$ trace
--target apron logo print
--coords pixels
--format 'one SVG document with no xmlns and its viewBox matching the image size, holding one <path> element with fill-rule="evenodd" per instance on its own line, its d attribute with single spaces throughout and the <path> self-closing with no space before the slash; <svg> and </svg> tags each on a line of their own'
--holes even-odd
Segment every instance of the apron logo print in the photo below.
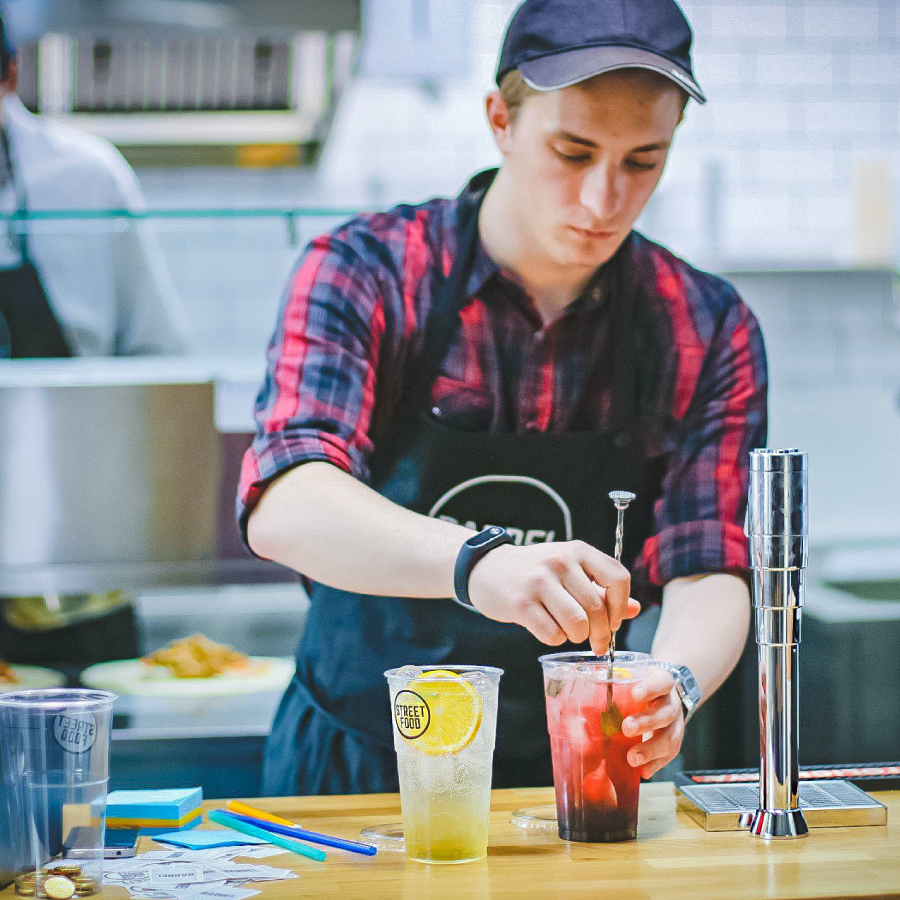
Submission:
<svg viewBox="0 0 900 900">
<path fill-rule="evenodd" d="M 407 690 L 402 690 L 396 694 L 394 705 L 395 722 L 401 735 L 408 740 L 413 740 L 423 735 L 427 730 L 430 724 L 431 718 L 430 708 L 425 700 L 415 692 Z"/>
<path fill-rule="evenodd" d="M 478 531 L 490 525 L 504 526 L 516 545 L 527 545 L 558 540 L 567 541 L 573 538 L 572 515 L 569 505 L 558 492 L 541 480 L 526 476 L 493 474 L 475 477 L 456 485 L 441 496 L 428 512 L 430 516 L 465 526 Z"/>
<path fill-rule="evenodd" d="M 56 715 L 53 722 L 53 733 L 60 746 L 66 751 L 72 753 L 81 753 L 87 751 L 93 746 L 96 736 L 96 722 L 92 713 L 88 712 L 61 712 Z"/>
</svg>

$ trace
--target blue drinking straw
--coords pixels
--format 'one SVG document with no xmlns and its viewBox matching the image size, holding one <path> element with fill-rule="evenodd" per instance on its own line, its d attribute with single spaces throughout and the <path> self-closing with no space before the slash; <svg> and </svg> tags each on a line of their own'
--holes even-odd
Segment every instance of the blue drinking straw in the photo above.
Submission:
<svg viewBox="0 0 900 900">
<path fill-rule="evenodd" d="M 370 856 L 374 855 L 378 852 L 375 846 L 326 835 L 297 827 L 289 827 L 229 811 L 224 814 L 245 823 L 253 825 L 265 831 L 331 847 Z"/>
</svg>

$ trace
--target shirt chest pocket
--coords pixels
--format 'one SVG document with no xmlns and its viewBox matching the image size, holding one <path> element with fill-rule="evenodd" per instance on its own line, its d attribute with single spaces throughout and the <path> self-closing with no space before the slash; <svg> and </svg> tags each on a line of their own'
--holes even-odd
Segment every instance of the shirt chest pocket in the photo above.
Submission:
<svg viewBox="0 0 900 900">
<path fill-rule="evenodd" d="M 478 432 L 490 430 L 494 416 L 494 400 L 491 394 L 479 387 L 457 379 L 439 375 L 432 386 L 430 414 L 435 420 L 445 426 L 456 430 Z"/>
</svg>

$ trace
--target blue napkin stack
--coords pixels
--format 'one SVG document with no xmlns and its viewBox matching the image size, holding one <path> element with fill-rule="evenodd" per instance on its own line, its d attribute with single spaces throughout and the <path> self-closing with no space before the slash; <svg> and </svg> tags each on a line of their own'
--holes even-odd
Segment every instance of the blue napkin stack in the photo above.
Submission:
<svg viewBox="0 0 900 900">
<path fill-rule="evenodd" d="M 191 788 L 134 790 L 119 790 L 111 792 L 107 798 L 106 822 L 107 828 L 139 828 L 143 834 L 151 835 L 192 828 L 201 823 L 202 788 Z"/>
</svg>

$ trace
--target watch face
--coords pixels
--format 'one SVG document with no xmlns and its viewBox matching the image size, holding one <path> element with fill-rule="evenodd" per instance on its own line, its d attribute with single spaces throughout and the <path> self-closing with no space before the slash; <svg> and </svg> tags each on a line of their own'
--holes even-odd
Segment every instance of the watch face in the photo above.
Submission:
<svg viewBox="0 0 900 900">
<path fill-rule="evenodd" d="M 503 532 L 502 528 L 494 526 L 471 538 L 466 542 L 473 547 L 479 547 L 493 540 Z"/>
</svg>

